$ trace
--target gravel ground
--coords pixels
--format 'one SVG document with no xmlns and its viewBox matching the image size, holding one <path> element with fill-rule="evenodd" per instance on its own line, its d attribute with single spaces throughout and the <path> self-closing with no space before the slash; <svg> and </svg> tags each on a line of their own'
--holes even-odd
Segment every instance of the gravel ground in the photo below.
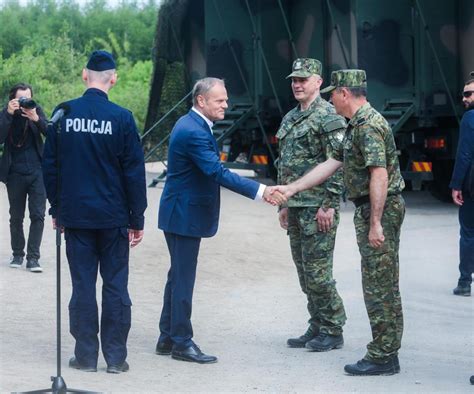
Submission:
<svg viewBox="0 0 474 394">
<path fill-rule="evenodd" d="M 401 290 L 404 309 L 405 329 L 400 356 L 401 374 L 385 377 L 352 377 L 344 374 L 343 366 L 361 359 L 370 338 L 370 330 L 361 292 L 360 263 L 352 221 L 352 204 L 343 204 L 334 260 L 334 275 L 348 315 L 344 333 L 345 345 L 342 349 L 324 353 L 315 353 L 286 347 L 286 338 L 304 333 L 307 317 L 305 299 L 299 288 L 296 272 L 291 260 L 287 236 L 279 227 L 275 208 L 249 200 L 223 189 L 220 229 L 217 236 L 202 241 L 194 299 L 193 320 L 195 339 L 204 352 L 219 356 L 218 364 L 202 365 L 182 362 L 154 354 L 165 279 L 169 262 L 163 234 L 156 228 L 158 204 L 162 188 L 149 188 L 144 242 L 131 252 L 129 285 L 133 306 L 132 327 L 128 343 L 130 371 L 119 375 L 105 374 L 105 362 L 101 356 L 97 374 L 68 369 L 67 362 L 73 351 L 74 342 L 68 331 L 67 306 L 71 291 L 69 274 L 63 246 L 62 269 L 62 375 L 69 387 L 100 392 L 262 392 L 435 393 L 473 393 L 468 377 L 474 373 L 473 352 L 473 297 L 454 297 L 450 291 L 457 284 L 458 234 L 457 209 L 452 205 L 439 203 L 423 192 L 406 194 L 408 208 L 401 239 Z M 23 391 L 51 387 L 50 376 L 56 375 L 55 266 L 55 238 L 50 219 L 46 220 L 41 262 L 45 272 L 38 274 L 8 268 L 10 254 L 6 187 L 0 183 L 0 358 L 0 392 Z"/>
</svg>

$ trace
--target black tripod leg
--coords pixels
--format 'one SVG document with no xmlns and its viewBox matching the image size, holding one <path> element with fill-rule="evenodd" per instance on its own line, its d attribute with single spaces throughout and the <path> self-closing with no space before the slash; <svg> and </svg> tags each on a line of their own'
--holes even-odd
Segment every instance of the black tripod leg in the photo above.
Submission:
<svg viewBox="0 0 474 394">
<path fill-rule="evenodd" d="M 30 394 L 53 393 L 57 394 L 70 393 L 92 393 L 90 394 L 101 393 L 99 392 L 82 390 L 70 388 L 67 388 L 66 384 L 63 378 L 60 376 L 53 377 L 52 375 L 51 380 L 53 383 L 51 388 L 22 392 L 19 393 L 26 394 Z"/>
</svg>

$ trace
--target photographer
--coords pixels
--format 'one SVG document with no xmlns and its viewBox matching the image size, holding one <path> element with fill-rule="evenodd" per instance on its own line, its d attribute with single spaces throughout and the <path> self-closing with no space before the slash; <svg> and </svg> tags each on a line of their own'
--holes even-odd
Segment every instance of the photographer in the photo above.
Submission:
<svg viewBox="0 0 474 394">
<path fill-rule="evenodd" d="M 25 238 L 23 230 L 23 223 L 27 198 L 29 212 L 31 220 L 26 253 L 26 269 L 32 272 L 42 272 L 42 268 L 39 263 L 40 253 L 40 246 L 43 232 L 45 211 L 46 196 L 42 176 L 41 164 L 43 148 L 43 142 L 41 134 L 46 135 L 47 121 L 41 108 L 37 106 L 32 98 L 33 92 L 31 85 L 20 83 L 12 87 L 9 93 L 9 102 L 0 114 L 0 144 L 4 144 L 3 156 L 0 162 L 0 181 L 6 183 L 10 208 L 10 224 L 11 244 L 13 256 L 10 263 L 10 268 L 21 268 L 25 254 Z"/>
</svg>

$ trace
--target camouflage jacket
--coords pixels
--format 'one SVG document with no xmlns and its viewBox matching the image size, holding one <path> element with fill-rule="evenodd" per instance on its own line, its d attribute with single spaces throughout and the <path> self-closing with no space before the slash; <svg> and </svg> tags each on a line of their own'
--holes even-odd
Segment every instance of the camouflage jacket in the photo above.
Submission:
<svg viewBox="0 0 474 394">
<path fill-rule="evenodd" d="M 280 154 L 278 162 L 278 184 L 286 184 L 295 181 L 318 164 L 325 161 L 328 157 L 332 157 L 334 150 L 340 150 L 346 125 L 344 118 L 336 114 L 333 106 L 319 96 L 318 96 L 306 111 L 301 111 L 299 106 L 287 113 L 283 119 L 277 134 L 279 141 Z M 305 207 L 309 206 L 330 208 L 328 207 L 338 208 L 341 195 L 343 191 L 342 169 L 335 174 L 322 184 L 295 195 L 288 202 L 287 207 Z"/>
<path fill-rule="evenodd" d="M 398 194 L 404 189 L 404 181 L 401 175 L 393 134 L 388 123 L 382 115 L 367 103 L 358 109 L 349 122 L 344 138 L 343 149 L 338 151 L 333 158 L 344 162 L 344 181 L 348 197 L 351 201 L 369 194 L 370 173 L 367 167 L 383 167 L 387 169 L 388 177 L 388 194 Z"/>
</svg>

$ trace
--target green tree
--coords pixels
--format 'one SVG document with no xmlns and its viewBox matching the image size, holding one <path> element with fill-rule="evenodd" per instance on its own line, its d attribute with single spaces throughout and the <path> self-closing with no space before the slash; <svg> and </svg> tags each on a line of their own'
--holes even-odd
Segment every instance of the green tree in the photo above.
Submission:
<svg viewBox="0 0 474 394">
<path fill-rule="evenodd" d="M 26 82 L 33 86 L 36 99 L 43 108 L 46 114 L 50 114 L 57 104 L 80 94 L 84 88 L 80 78 L 80 71 L 85 63 L 86 57 L 72 48 L 68 37 L 57 37 L 52 39 L 46 44 L 42 42 L 23 47 L 21 51 L 13 54 L 7 59 L 1 58 L 0 69 L 1 78 L 0 83 L 0 91 L 2 102 L 6 102 L 9 89 L 18 82 Z"/>
<path fill-rule="evenodd" d="M 129 57 L 132 62 L 150 59 L 153 45 L 153 39 L 158 8 L 155 0 L 151 0 L 141 7 L 135 2 L 122 1 L 117 8 L 108 8 L 104 0 L 94 0 L 82 8 L 73 0 L 30 0 L 27 6 L 21 6 L 17 0 L 7 0 L 0 8 L 0 48 L 2 48 L 4 59 L 9 57 L 23 48 L 39 40 L 47 40 L 57 35 L 66 34 L 70 39 L 73 47 L 80 52 L 86 51 L 94 38 L 107 37 L 108 31 L 113 32 L 119 41 L 126 39 L 130 44 Z"/>
<path fill-rule="evenodd" d="M 27 6 L 21 6 L 17 0 L 7 0 L 0 7 L 0 95 L 1 103 L 6 104 L 9 88 L 19 82 L 27 82 L 33 86 L 36 99 L 48 116 L 58 103 L 80 96 L 85 88 L 81 78 L 81 71 L 85 64 L 90 53 L 96 49 L 106 49 L 113 53 L 116 59 L 119 82 L 110 92 L 110 99 L 118 104 L 130 109 L 134 113 L 139 130 L 143 130 L 148 101 L 150 79 L 152 72 L 151 53 L 157 12 L 158 8 L 155 0 L 150 0 L 147 4 L 139 6 L 137 2 L 122 1 L 116 9 L 107 7 L 105 0 L 93 0 L 81 8 L 75 0 L 31 0 Z"/>
</svg>

